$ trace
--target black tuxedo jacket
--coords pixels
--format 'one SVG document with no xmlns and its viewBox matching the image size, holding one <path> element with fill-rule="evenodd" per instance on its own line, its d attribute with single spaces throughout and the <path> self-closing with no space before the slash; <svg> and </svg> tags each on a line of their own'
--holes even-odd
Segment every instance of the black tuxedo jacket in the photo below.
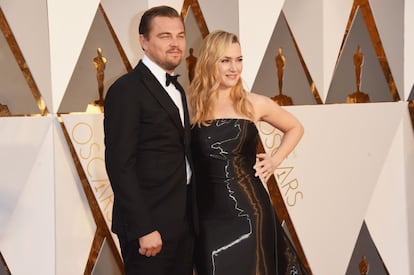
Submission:
<svg viewBox="0 0 414 275">
<path fill-rule="evenodd" d="M 148 68 L 140 61 L 134 70 L 121 77 L 110 87 L 106 96 L 104 110 L 105 154 L 106 168 L 114 194 L 112 225 L 112 231 L 124 239 L 131 240 L 136 239 L 155 230 L 160 231 L 163 240 L 178 237 L 185 229 L 185 220 L 188 209 L 186 170 L 185 156 L 192 166 L 190 150 L 190 129 L 187 110 L 185 106 L 186 120 L 186 126 L 182 126 L 178 109 L 165 90 Z M 195 209 L 190 216 L 196 217 Z M 194 190 L 190 197 L 194 198 Z"/>
</svg>

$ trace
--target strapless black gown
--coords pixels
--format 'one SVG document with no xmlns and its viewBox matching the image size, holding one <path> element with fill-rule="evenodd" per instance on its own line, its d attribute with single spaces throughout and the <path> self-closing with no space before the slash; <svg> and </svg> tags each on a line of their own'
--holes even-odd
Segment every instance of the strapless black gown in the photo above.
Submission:
<svg viewBox="0 0 414 275">
<path fill-rule="evenodd" d="M 256 159 L 256 153 L 258 138 L 258 132 L 254 122 L 244 119 L 219 119 L 211 121 L 211 126 L 195 126 L 192 130 L 192 150 L 197 189 L 197 202 L 199 210 L 200 233 L 196 240 L 195 253 L 197 275 L 247 275 L 303 274 L 296 257 L 291 248 L 284 251 L 277 251 L 280 246 L 277 242 L 288 240 L 279 236 L 283 231 L 278 223 L 276 216 L 267 193 L 259 178 L 255 176 L 254 166 Z M 288 256 L 292 260 L 284 260 Z"/>
</svg>

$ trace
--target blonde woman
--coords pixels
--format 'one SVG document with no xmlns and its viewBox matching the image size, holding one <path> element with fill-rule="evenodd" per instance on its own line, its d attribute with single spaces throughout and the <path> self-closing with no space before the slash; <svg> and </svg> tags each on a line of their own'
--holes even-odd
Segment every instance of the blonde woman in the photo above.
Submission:
<svg viewBox="0 0 414 275">
<path fill-rule="evenodd" d="M 189 90 L 189 101 L 192 126 L 192 150 L 196 182 L 200 224 L 200 234 L 196 241 L 195 258 L 198 275 L 245 274 L 304 274 L 296 255 L 290 246 L 291 261 L 285 260 L 285 251 L 279 251 L 279 240 L 283 240 L 283 232 L 275 216 L 270 200 L 262 182 L 268 180 L 278 166 L 296 146 L 303 134 L 303 127 L 298 120 L 267 97 L 245 91 L 242 84 L 241 76 L 243 61 L 240 44 L 236 35 L 223 31 L 215 31 L 206 37 L 202 44 L 195 69 L 194 77 Z M 265 121 L 284 132 L 284 136 L 277 152 L 272 156 L 265 154 L 256 154 L 258 135 L 256 124 L 260 121 Z"/>
</svg>

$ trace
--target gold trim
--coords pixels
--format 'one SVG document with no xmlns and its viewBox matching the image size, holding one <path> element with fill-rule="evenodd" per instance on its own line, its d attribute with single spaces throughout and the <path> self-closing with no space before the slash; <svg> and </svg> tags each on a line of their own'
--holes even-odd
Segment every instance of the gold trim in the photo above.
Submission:
<svg viewBox="0 0 414 275">
<path fill-rule="evenodd" d="M 121 44 L 115 32 L 107 15 L 102 5 L 103 4 L 99 4 L 99 11 L 101 11 L 105 21 L 111 34 L 116 46 L 124 64 L 126 69 L 128 72 L 132 71 L 132 67 Z"/>
<path fill-rule="evenodd" d="M 13 34 L 5 16 L 0 6 L 0 28 L 17 62 L 30 89 L 38 107 L 41 115 L 45 116 L 49 113 L 45 103 L 38 88 L 29 68 L 28 67 L 23 55 Z"/>
<path fill-rule="evenodd" d="M 85 269 L 84 274 L 92 274 L 93 270 L 95 266 L 100 252 L 105 240 L 105 232 L 104 232 L 99 228 L 97 228 L 94 237 L 90 251 Z"/>
<path fill-rule="evenodd" d="M 369 34 L 371 39 L 371 42 L 375 50 L 376 54 L 384 75 L 386 79 L 392 96 L 394 101 L 400 101 L 400 97 L 394 80 L 388 62 L 375 21 L 375 19 L 370 5 L 368 0 L 354 0 L 353 6 L 349 17 L 345 32 L 341 45 L 337 61 L 338 62 L 341 55 L 344 49 L 344 46 L 348 36 L 358 9 L 360 9 L 366 25 Z"/>
<path fill-rule="evenodd" d="M 209 33 L 209 31 L 204 17 L 200 6 L 197 0 L 185 0 L 181 11 L 181 16 L 183 20 L 186 18 L 188 11 L 190 7 L 191 6 L 203 38 L 205 38 Z"/>
<path fill-rule="evenodd" d="M 64 124 L 61 120 L 61 117 L 59 116 L 61 126 L 70 151 L 83 188 L 86 197 L 94 219 L 97 229 L 86 266 L 85 267 L 85 274 L 92 274 L 93 267 L 95 266 L 97 258 L 97 254 L 100 250 L 103 244 L 103 240 L 106 239 L 116 261 L 118 267 L 123 273 L 123 262 L 111 233 L 107 225 L 104 217 L 101 211 L 98 203 L 94 195 L 93 191 L 80 162 L 79 158 L 73 145 L 70 139 L 69 134 Z"/>
</svg>

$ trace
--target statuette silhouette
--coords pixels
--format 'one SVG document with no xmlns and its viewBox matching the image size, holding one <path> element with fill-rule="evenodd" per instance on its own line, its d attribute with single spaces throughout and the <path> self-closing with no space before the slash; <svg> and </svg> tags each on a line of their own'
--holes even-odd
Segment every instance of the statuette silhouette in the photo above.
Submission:
<svg viewBox="0 0 414 275">
<path fill-rule="evenodd" d="M 357 50 L 353 57 L 354 66 L 355 66 L 356 79 L 356 83 L 357 91 L 360 92 L 361 82 L 361 69 L 363 64 L 364 58 L 363 54 L 361 53 L 361 49 L 359 45 L 357 46 Z"/>
<path fill-rule="evenodd" d="M 103 106 L 104 102 L 104 96 L 103 98 L 104 88 L 104 73 L 106 66 L 107 60 L 102 54 L 102 49 L 98 47 L 97 51 L 98 55 L 93 59 L 93 63 L 96 71 L 96 75 L 98 84 L 98 87 L 99 99 L 95 101 L 95 104 L 102 106 Z"/>
<path fill-rule="evenodd" d="M 359 271 L 361 275 L 367 275 L 369 271 L 369 264 L 366 258 L 366 256 L 363 256 L 362 255 L 361 260 L 359 264 Z"/>
<path fill-rule="evenodd" d="M 193 54 L 193 48 L 190 48 L 189 51 L 189 55 L 186 59 L 186 65 L 188 72 L 188 76 L 190 84 L 191 83 L 194 77 L 194 71 L 197 60 L 197 59 Z"/>
<path fill-rule="evenodd" d="M 275 58 L 275 61 L 277 69 L 278 84 L 279 94 L 276 96 L 272 97 L 272 100 L 276 101 L 278 104 L 282 106 L 293 105 L 293 102 L 291 98 L 285 95 L 283 95 L 283 86 L 284 68 L 286 63 L 286 59 L 284 55 L 283 56 L 282 48 L 278 48 L 278 53 Z"/>
<path fill-rule="evenodd" d="M 11 114 L 9 110 L 7 105 L 4 105 L 0 103 L 0 117 L 12 116 L 11 115 Z"/>
<path fill-rule="evenodd" d="M 412 100 L 411 99 L 408 103 L 408 107 L 411 119 L 413 130 L 414 128 L 414 101 Z"/>
<path fill-rule="evenodd" d="M 275 58 L 276 67 L 277 67 L 278 80 L 279 94 L 282 94 L 283 82 L 284 69 L 286 61 L 286 59 L 282 52 L 282 48 L 279 48 L 278 50 L 278 54 Z"/>
<path fill-rule="evenodd" d="M 361 54 L 361 49 L 359 45 L 358 44 L 356 52 L 353 57 L 353 62 L 355 67 L 356 87 L 356 91 L 347 97 L 347 103 L 366 103 L 370 102 L 370 100 L 368 94 L 362 92 L 361 89 L 361 82 L 362 68 L 364 61 L 364 57 L 362 53 Z"/>
</svg>

